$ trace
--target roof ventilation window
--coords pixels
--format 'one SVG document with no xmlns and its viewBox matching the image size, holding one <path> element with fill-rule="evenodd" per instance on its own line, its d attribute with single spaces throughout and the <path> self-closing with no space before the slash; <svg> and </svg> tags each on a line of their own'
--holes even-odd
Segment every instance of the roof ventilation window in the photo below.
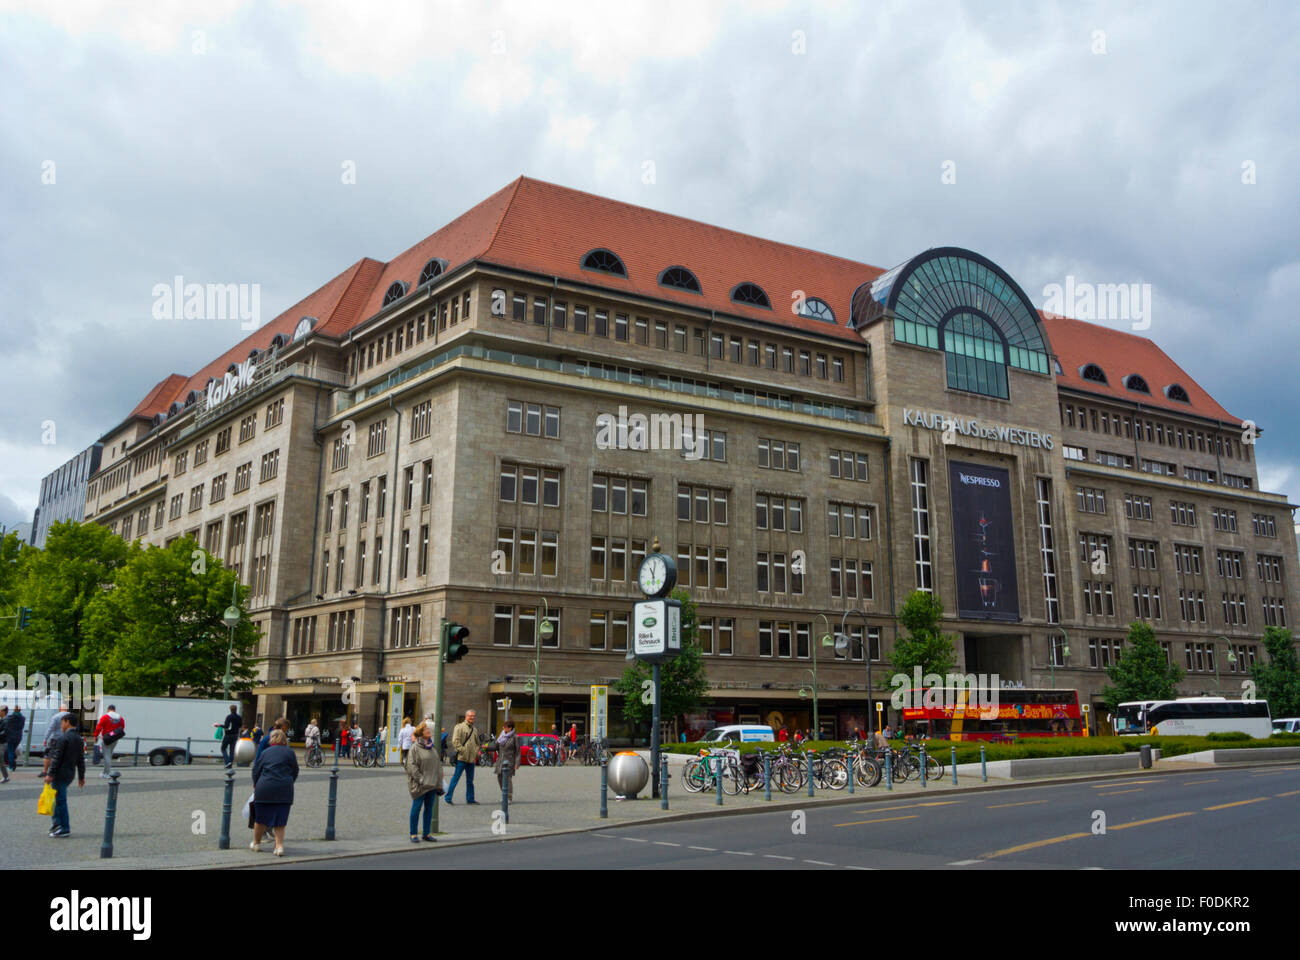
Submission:
<svg viewBox="0 0 1300 960">
<path fill-rule="evenodd" d="M 386 307 L 405 296 L 408 286 L 405 282 L 398 281 L 391 284 L 388 288 L 384 296 L 381 307 Z"/>
<path fill-rule="evenodd" d="M 1093 363 L 1089 363 L 1080 368 L 1079 374 L 1082 379 L 1103 384 L 1109 384 L 1107 378 L 1103 370 L 1097 365 Z"/>
<path fill-rule="evenodd" d="M 658 281 L 661 286 L 679 289 L 695 293 L 702 293 L 701 288 L 698 280 L 692 272 L 681 266 L 673 266 L 666 269 L 660 274 Z"/>
<path fill-rule="evenodd" d="M 1063 375 L 1063 369 L 1060 363 L 1059 359 L 1054 359 L 1054 370 L 1057 375 Z"/>
<path fill-rule="evenodd" d="M 1150 394 L 1150 390 L 1148 385 L 1142 377 L 1136 374 L 1130 374 L 1124 378 L 1124 384 L 1127 389 L 1136 392 Z"/>
<path fill-rule="evenodd" d="M 610 250 L 603 248 L 596 248 L 585 255 L 581 265 L 583 269 L 598 271 L 626 278 L 627 274 L 626 267 L 620 258 Z"/>
<path fill-rule="evenodd" d="M 758 285 L 748 282 L 744 282 L 733 288 L 730 298 L 733 302 L 771 310 L 770 302 L 765 292 Z"/>
<path fill-rule="evenodd" d="M 1190 398 L 1186 390 L 1180 384 L 1172 384 L 1165 387 L 1164 391 L 1165 395 L 1168 399 L 1190 404 Z"/>
<path fill-rule="evenodd" d="M 833 312 L 826 302 L 818 298 L 806 298 L 797 309 L 797 315 L 834 324 L 836 320 Z"/>
<path fill-rule="evenodd" d="M 422 286 L 439 276 L 446 270 L 448 264 L 447 261 L 440 258 L 433 258 L 428 261 L 422 269 L 418 279 L 418 286 Z"/>
</svg>

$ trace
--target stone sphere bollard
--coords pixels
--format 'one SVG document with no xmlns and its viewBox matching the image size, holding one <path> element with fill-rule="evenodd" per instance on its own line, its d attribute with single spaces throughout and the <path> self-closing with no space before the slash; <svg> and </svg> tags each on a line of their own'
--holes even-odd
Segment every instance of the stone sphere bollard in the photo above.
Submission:
<svg viewBox="0 0 1300 960">
<path fill-rule="evenodd" d="M 250 737 L 237 741 L 234 752 L 234 757 L 236 765 L 241 766 L 247 766 L 253 763 L 256 753 L 256 745 Z"/>
<path fill-rule="evenodd" d="M 608 784 L 615 794 L 626 799 L 635 799 L 638 792 L 645 788 L 649 779 L 649 766 L 643 758 L 634 752 L 628 751 L 616 754 L 608 763 Z"/>
</svg>

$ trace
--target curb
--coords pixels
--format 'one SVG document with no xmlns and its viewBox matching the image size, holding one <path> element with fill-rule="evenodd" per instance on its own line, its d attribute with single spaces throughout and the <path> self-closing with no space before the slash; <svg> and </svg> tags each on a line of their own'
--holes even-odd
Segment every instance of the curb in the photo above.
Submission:
<svg viewBox="0 0 1300 960">
<path fill-rule="evenodd" d="M 489 843 L 497 843 L 592 832 L 611 828 L 638 827 L 662 823 L 683 822 L 721 816 L 751 815 L 799 809 L 809 805 L 806 794 L 797 800 L 783 800 L 740 808 L 721 806 L 706 810 L 627 820 L 600 820 L 592 825 L 543 831 L 538 833 L 474 838 L 441 842 L 437 849 Z M 1230 764 L 1204 764 L 1205 769 L 1140 769 L 1102 774 L 1089 774 L 1040 780 L 953 787 L 949 780 L 944 787 L 927 788 L 923 794 L 908 793 L 907 797 L 986 792 L 1091 782 L 1133 776 L 1169 776 L 1218 770 L 1274 766 L 1297 762 L 1291 759 Z M 881 803 L 902 799 L 888 791 L 875 794 L 876 788 L 865 788 L 873 792 L 850 796 L 838 791 L 832 797 L 821 794 L 811 799 L 814 805 L 836 806 L 857 803 Z M 302 863 L 415 853 L 396 846 L 397 848 L 295 857 L 284 862 Z M 154 868 L 159 869 L 194 869 L 205 870 L 258 869 L 271 864 L 246 863 Z"/>
</svg>

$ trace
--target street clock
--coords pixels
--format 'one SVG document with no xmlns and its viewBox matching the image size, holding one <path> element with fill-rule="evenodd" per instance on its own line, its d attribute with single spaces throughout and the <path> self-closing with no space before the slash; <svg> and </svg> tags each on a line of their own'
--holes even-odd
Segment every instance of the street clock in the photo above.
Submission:
<svg viewBox="0 0 1300 960">
<path fill-rule="evenodd" d="M 677 581 L 677 569 L 674 559 L 661 553 L 651 553 L 641 563 L 638 574 L 638 584 L 643 593 L 648 597 L 656 598 L 665 597 L 672 591 Z"/>
</svg>

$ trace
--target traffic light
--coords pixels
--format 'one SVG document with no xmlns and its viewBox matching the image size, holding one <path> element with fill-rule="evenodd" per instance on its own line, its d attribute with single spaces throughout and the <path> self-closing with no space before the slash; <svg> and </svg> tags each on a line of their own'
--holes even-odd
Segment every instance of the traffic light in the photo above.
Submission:
<svg viewBox="0 0 1300 960">
<path fill-rule="evenodd" d="M 467 627 L 453 622 L 446 622 L 443 627 L 443 637 L 446 663 L 454 663 L 466 655 L 469 651 L 468 645 L 464 642 L 468 637 L 470 632 Z"/>
<path fill-rule="evenodd" d="M 31 608 L 24 607 L 20 607 L 18 622 L 18 628 L 20 631 L 26 628 L 29 624 Z"/>
</svg>

